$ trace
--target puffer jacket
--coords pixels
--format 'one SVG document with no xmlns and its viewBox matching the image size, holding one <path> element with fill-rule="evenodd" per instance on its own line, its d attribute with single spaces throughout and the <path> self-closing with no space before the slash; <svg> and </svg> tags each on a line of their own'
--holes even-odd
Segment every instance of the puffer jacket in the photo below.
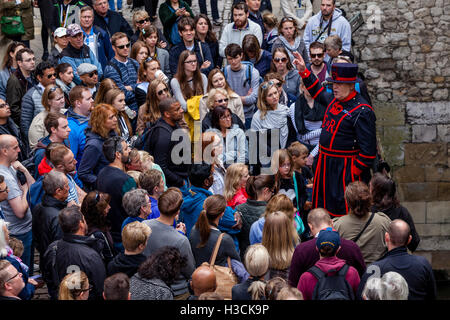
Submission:
<svg viewBox="0 0 450 320">
<path fill-rule="evenodd" d="M 28 140 L 28 132 L 31 124 L 34 118 L 41 112 L 45 110 L 44 106 L 42 104 L 42 95 L 44 91 L 42 87 L 36 84 L 34 87 L 27 91 L 27 93 L 23 96 L 22 101 L 21 114 L 20 127 L 21 133 L 23 138 Z"/>
<path fill-rule="evenodd" d="M 88 63 L 96 66 L 97 68 L 99 81 L 101 81 L 103 74 L 103 69 L 100 63 L 95 56 L 88 46 L 84 45 L 81 49 L 76 49 L 69 43 L 67 47 L 61 52 L 61 57 L 59 63 L 68 63 L 72 66 L 74 75 L 73 81 L 77 84 L 81 84 L 81 80 L 77 72 L 77 68 L 80 64 L 84 63 Z"/>
</svg>

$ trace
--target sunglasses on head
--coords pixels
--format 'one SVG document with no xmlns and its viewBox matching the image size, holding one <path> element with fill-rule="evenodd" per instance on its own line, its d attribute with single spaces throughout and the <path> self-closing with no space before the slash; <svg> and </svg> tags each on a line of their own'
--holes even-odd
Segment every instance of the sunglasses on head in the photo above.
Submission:
<svg viewBox="0 0 450 320">
<path fill-rule="evenodd" d="M 319 58 L 323 57 L 324 54 L 322 53 L 318 54 L 310 54 L 311 58 Z"/>
<path fill-rule="evenodd" d="M 93 71 L 88 74 L 91 79 L 94 75 L 98 75 L 98 71 L 96 70 Z"/>
<path fill-rule="evenodd" d="M 164 89 L 158 91 L 157 94 L 157 95 L 161 95 L 164 93 L 162 92 L 168 93 L 168 88 L 164 88 Z"/>
<path fill-rule="evenodd" d="M 139 24 L 142 24 L 146 22 L 149 22 L 151 20 L 148 18 L 143 19 L 136 22 Z"/>
<path fill-rule="evenodd" d="M 130 42 L 124 45 L 116 46 L 118 49 L 130 48 L 131 44 Z"/>
<path fill-rule="evenodd" d="M 281 58 L 274 58 L 274 61 L 278 63 L 279 62 L 283 62 L 283 63 L 287 61 L 287 58 L 285 57 Z"/>
<path fill-rule="evenodd" d="M 267 82 L 262 84 L 261 87 L 264 90 L 268 88 L 270 86 L 279 86 L 277 85 L 281 83 L 278 83 L 277 84 L 275 83 L 271 80 Z"/>
<path fill-rule="evenodd" d="M 281 20 L 281 24 L 282 23 L 286 21 L 295 21 L 295 19 L 291 17 L 285 17 Z"/>
</svg>

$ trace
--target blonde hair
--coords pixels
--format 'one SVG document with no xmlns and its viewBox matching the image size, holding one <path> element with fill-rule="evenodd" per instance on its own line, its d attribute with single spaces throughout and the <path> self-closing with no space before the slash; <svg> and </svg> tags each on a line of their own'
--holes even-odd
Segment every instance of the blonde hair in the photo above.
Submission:
<svg viewBox="0 0 450 320">
<path fill-rule="evenodd" d="M 255 244 L 247 248 L 245 255 L 244 260 L 246 268 L 251 277 L 260 278 L 266 274 L 269 268 L 270 257 L 268 252 L 266 248 L 261 244 Z M 258 300 L 265 295 L 265 289 L 266 283 L 260 280 L 257 280 L 252 283 L 248 289 L 248 292 L 251 294 L 252 300 Z"/>
<path fill-rule="evenodd" d="M 59 287 L 59 291 L 58 300 L 77 300 L 82 292 L 86 290 L 89 285 L 89 281 L 87 275 L 82 271 L 77 271 L 66 275 L 61 282 Z"/>
<path fill-rule="evenodd" d="M 289 286 L 286 286 L 280 290 L 277 296 L 276 300 L 304 300 L 302 294 L 297 288 Z"/>
<path fill-rule="evenodd" d="M 148 239 L 152 232 L 151 228 L 147 225 L 137 221 L 128 224 L 123 228 L 122 233 L 122 242 L 125 249 L 129 251 L 134 251 L 142 244 L 146 244 Z"/>
<path fill-rule="evenodd" d="M 276 89 L 278 94 L 278 90 L 273 82 L 267 81 L 261 84 L 258 91 L 258 95 L 257 106 L 260 111 L 261 115 L 260 119 L 264 119 L 266 115 L 269 110 L 272 110 L 270 106 L 266 103 L 266 98 L 269 92 L 272 88 Z"/>
<path fill-rule="evenodd" d="M 9 247 L 13 250 L 13 254 L 17 257 L 20 258 L 23 254 L 24 250 L 24 246 L 22 241 L 21 240 L 14 237 L 10 237 L 9 240 Z"/>
<path fill-rule="evenodd" d="M 134 170 L 129 170 L 125 173 L 127 174 L 133 178 L 136 183 L 139 189 L 139 178 L 142 173 L 142 172 Z"/>
<path fill-rule="evenodd" d="M 283 212 L 289 219 L 291 223 L 292 228 L 291 233 L 291 238 L 296 244 L 298 241 L 298 235 L 296 231 L 294 217 L 296 210 L 292 202 L 289 197 L 284 194 L 279 193 L 273 196 L 269 201 L 264 212 L 263 216 L 266 220 L 270 213 L 278 211 Z"/>
<path fill-rule="evenodd" d="M 141 162 L 143 168 L 143 172 L 153 169 L 154 159 L 148 152 L 143 150 L 139 150 L 138 152 Z"/>
<path fill-rule="evenodd" d="M 309 149 L 303 144 L 298 141 L 296 141 L 292 143 L 291 144 L 287 149 L 290 155 L 293 156 L 298 157 L 302 155 L 308 155 L 309 153 Z"/>
<path fill-rule="evenodd" d="M 230 201 L 234 196 L 239 189 L 240 187 L 240 181 L 244 175 L 245 170 L 249 171 L 248 170 L 247 166 L 245 164 L 239 163 L 234 163 L 228 167 L 225 177 L 225 182 L 224 195 L 227 201 Z"/>
<path fill-rule="evenodd" d="M 278 270 L 285 270 L 290 266 L 294 249 L 294 244 L 297 241 L 298 237 L 296 232 L 293 233 L 292 223 L 285 213 L 277 211 L 268 214 L 265 219 L 262 237 L 262 243 L 267 249 L 271 258 L 270 261 L 270 268 Z"/>
<path fill-rule="evenodd" d="M 209 110 L 212 110 L 215 100 L 215 95 L 218 94 L 218 93 L 223 95 L 224 96 L 229 99 L 229 96 L 228 91 L 222 88 L 212 88 L 208 93 L 206 104 Z"/>
</svg>

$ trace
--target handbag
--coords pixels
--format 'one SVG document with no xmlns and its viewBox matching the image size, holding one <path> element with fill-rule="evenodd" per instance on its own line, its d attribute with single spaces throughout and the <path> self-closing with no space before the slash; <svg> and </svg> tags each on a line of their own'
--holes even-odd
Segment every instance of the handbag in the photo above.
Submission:
<svg viewBox="0 0 450 320">
<path fill-rule="evenodd" d="M 215 265 L 215 262 L 217 255 L 224 233 L 221 233 L 217 241 L 212 255 L 209 263 L 207 262 L 202 263 L 202 266 L 207 266 L 214 270 L 216 277 L 216 281 L 217 287 L 215 292 L 219 294 L 226 300 L 231 300 L 233 286 L 239 283 L 237 278 L 232 269 L 231 264 L 231 258 L 228 256 L 227 261 L 228 267 L 219 266 Z"/>
<path fill-rule="evenodd" d="M 25 29 L 20 16 L 3 16 L 0 21 L 1 27 L 1 32 L 7 36 L 17 36 L 25 34 Z"/>
</svg>

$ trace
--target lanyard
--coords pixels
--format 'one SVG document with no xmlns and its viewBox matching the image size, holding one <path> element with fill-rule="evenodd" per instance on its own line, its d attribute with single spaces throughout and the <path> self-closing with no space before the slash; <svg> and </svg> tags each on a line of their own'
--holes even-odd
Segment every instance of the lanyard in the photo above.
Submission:
<svg viewBox="0 0 450 320">
<path fill-rule="evenodd" d="M 67 23 L 69 12 L 71 7 L 70 3 L 68 6 L 67 4 L 67 8 L 63 25 L 60 26 L 65 28 Z M 60 18 L 62 18 L 64 10 L 64 5 L 62 5 L 61 8 Z"/>
</svg>

